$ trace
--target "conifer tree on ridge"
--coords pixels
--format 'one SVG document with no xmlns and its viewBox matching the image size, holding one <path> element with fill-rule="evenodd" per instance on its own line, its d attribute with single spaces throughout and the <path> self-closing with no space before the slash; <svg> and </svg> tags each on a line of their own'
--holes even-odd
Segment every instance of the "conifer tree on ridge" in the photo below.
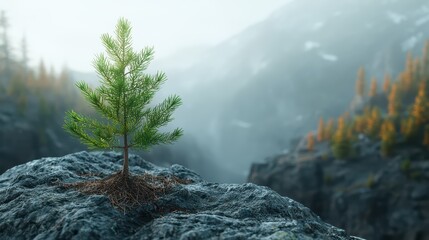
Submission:
<svg viewBox="0 0 429 240">
<path fill-rule="evenodd" d="M 152 145 L 173 143 L 184 133 L 179 127 L 168 133 L 161 133 L 157 130 L 172 120 L 172 113 L 181 103 L 180 97 L 173 95 L 154 107 L 147 106 L 166 79 L 165 74 L 161 72 L 151 75 L 143 72 L 153 58 L 153 48 L 146 48 L 136 53 L 132 47 L 131 28 L 130 23 L 122 17 L 118 22 L 114 37 L 108 34 L 103 34 L 101 38 L 107 54 L 100 54 L 96 56 L 93 64 L 101 80 L 101 85 L 93 90 L 86 82 L 78 82 L 77 86 L 89 102 L 103 117 L 103 121 L 98 121 L 87 117 L 73 111 L 67 112 L 64 127 L 67 131 L 79 139 L 91 149 L 119 149 L 123 151 L 124 159 L 122 173 L 122 177 L 129 177 L 128 153 L 130 148 L 148 149 Z"/>
</svg>

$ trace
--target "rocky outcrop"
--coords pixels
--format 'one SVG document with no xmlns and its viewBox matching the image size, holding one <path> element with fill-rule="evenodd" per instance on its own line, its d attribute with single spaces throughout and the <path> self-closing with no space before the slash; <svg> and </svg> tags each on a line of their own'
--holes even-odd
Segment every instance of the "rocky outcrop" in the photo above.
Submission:
<svg viewBox="0 0 429 240">
<path fill-rule="evenodd" d="M 348 236 L 344 231 L 323 222 L 306 207 L 265 187 L 261 187 L 250 183 L 244 184 L 220 184 L 207 182 L 191 171 L 179 165 L 174 165 L 168 168 L 158 167 L 136 156 L 130 156 L 131 172 L 135 174 L 149 173 L 160 176 L 175 176 L 193 182 L 189 184 L 175 186 L 172 191 L 156 200 L 156 206 L 152 204 L 143 205 L 134 211 L 124 213 L 113 208 L 107 197 L 100 195 L 85 195 L 78 192 L 60 187 L 57 182 L 74 182 L 100 178 L 119 170 L 121 166 L 121 155 L 115 153 L 81 152 L 58 158 L 44 158 L 11 168 L 0 176 L 0 231 L 2 239 L 213 239 L 358 239 Z"/>
<path fill-rule="evenodd" d="M 316 149 L 314 153 L 303 152 L 298 155 L 281 155 L 270 158 L 264 163 L 253 164 L 248 181 L 259 185 L 268 186 L 282 195 L 287 196 L 306 205 L 325 221 L 343 229 L 352 234 L 375 240 L 389 239 L 408 240 L 429 239 L 429 174 L 429 157 L 427 151 L 405 146 L 396 149 L 395 157 L 389 158 L 382 158 L 379 154 L 379 144 L 363 141 L 356 147 L 360 150 L 355 158 L 344 160 L 336 160 L 331 156 Z"/>
</svg>

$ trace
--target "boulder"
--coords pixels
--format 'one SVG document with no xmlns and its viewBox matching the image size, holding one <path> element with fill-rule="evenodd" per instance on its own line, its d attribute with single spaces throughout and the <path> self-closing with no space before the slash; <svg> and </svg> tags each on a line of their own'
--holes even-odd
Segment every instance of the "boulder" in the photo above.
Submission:
<svg viewBox="0 0 429 240">
<path fill-rule="evenodd" d="M 148 173 L 159 176 L 174 176 L 181 179 L 189 180 L 190 183 L 176 185 L 166 194 L 158 198 L 155 203 L 146 203 L 131 211 L 123 212 L 113 207 L 105 195 L 86 195 L 74 190 L 65 188 L 58 184 L 92 180 L 107 176 L 121 169 L 122 159 L 121 155 L 113 152 L 80 152 L 62 157 L 38 159 L 8 170 L 0 176 L 0 231 L 2 239 L 340 239 L 359 239 L 347 235 L 345 231 L 327 224 L 306 207 L 295 201 L 280 195 L 268 188 L 249 183 L 243 184 L 222 184 L 206 182 L 195 173 L 179 165 L 164 168 L 156 166 L 135 155 L 130 156 L 130 171 L 134 174 Z"/>
<path fill-rule="evenodd" d="M 300 161 L 300 158 L 290 154 L 279 155 L 265 163 L 256 163 L 252 166 L 248 181 L 262 186 L 268 186 L 283 196 L 287 196 L 302 203 L 313 211 L 325 221 L 348 232 L 348 233 L 369 239 L 380 240 L 388 239 L 401 240 L 429 239 L 429 192 L 428 188 L 429 180 L 429 164 L 426 150 L 418 150 L 406 147 L 396 150 L 395 155 L 390 158 L 381 158 L 378 150 L 372 142 L 362 144 L 360 154 L 352 158 L 343 160 L 336 160 L 328 153 L 324 159 L 318 158 L 316 152 L 311 160 Z"/>
</svg>

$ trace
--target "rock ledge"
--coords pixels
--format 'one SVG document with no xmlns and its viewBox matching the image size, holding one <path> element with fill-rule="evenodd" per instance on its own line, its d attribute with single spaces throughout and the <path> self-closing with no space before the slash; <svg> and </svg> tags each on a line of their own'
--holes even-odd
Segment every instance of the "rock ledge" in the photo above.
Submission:
<svg viewBox="0 0 429 240">
<path fill-rule="evenodd" d="M 158 211 L 152 206 L 146 205 L 132 212 L 125 214 L 113 208 L 106 196 L 97 195 L 86 195 L 59 187 L 56 182 L 75 182 L 107 176 L 121 168 L 121 154 L 109 152 L 80 152 L 57 158 L 44 158 L 11 168 L 0 176 L 0 232 L 3 239 L 213 239 L 359 239 L 355 237 L 350 237 L 342 230 L 325 223 L 307 208 L 299 203 L 279 195 L 268 188 L 250 184 L 221 184 L 206 182 L 193 172 L 179 165 L 174 165 L 168 168 L 158 167 L 134 155 L 130 157 L 131 172 L 135 174 L 149 172 L 155 175 L 173 175 L 180 178 L 192 180 L 193 184 L 176 186 L 173 191 L 157 200 Z M 91 173 L 99 173 L 101 176 L 91 176 Z"/>
</svg>

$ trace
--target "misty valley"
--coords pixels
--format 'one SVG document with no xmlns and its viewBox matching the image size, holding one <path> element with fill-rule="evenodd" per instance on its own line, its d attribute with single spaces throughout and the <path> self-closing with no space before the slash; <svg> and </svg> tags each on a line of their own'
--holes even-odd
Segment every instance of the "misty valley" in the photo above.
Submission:
<svg viewBox="0 0 429 240">
<path fill-rule="evenodd" d="M 422 0 L 291 0 L 265 18 L 215 45 L 185 49 L 163 58 L 157 58 L 156 45 L 140 47 L 137 32 L 145 32 L 145 24 L 122 17 L 99 38 L 99 49 L 94 49 L 93 72 L 75 71 L 72 65 L 58 70 L 44 59 L 30 65 L 32 49 L 25 38 L 20 42 L 12 41 L 9 34 L 14 25 L 4 10 L 0 16 L 0 239 L 332 239 L 429 240 L 429 2 Z"/>
</svg>

